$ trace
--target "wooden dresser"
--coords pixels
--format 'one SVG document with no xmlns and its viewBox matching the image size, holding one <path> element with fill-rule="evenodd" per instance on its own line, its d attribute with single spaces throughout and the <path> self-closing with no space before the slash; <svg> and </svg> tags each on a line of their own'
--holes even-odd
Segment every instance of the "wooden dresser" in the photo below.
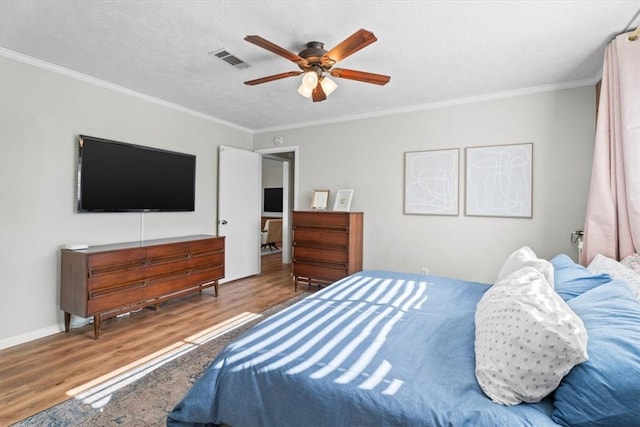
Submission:
<svg viewBox="0 0 640 427">
<path fill-rule="evenodd" d="M 101 320 L 148 306 L 157 306 L 162 302 L 213 286 L 218 296 L 218 280 L 224 277 L 224 237 L 198 235 L 184 237 L 95 246 L 80 250 L 63 249 L 61 255 L 61 286 L 60 307 L 65 313 L 65 331 L 69 332 L 71 314 L 83 317 L 94 317 L 94 338 L 98 339 Z"/>
<path fill-rule="evenodd" d="M 363 212 L 303 211 L 294 211 L 292 216 L 293 238 L 293 254 L 292 265 L 295 290 L 300 282 L 319 285 L 329 284 L 348 275 L 362 270 L 363 240 Z"/>
</svg>

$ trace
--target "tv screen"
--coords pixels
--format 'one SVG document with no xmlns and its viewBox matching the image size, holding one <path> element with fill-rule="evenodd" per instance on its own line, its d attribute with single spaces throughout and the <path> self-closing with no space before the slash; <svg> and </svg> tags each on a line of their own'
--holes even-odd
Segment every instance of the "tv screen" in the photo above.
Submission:
<svg viewBox="0 0 640 427">
<path fill-rule="evenodd" d="M 263 212 L 283 212 L 283 188 L 264 188 L 263 207 Z"/>
<path fill-rule="evenodd" d="M 78 203 L 77 207 L 79 212 L 136 212 L 159 211 L 194 211 L 195 199 L 195 173 L 196 157 L 192 155 L 80 135 L 79 141 L 78 188 Z"/>
</svg>

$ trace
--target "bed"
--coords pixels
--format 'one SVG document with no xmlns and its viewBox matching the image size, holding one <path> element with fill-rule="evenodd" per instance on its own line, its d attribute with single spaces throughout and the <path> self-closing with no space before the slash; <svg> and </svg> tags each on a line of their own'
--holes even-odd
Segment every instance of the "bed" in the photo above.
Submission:
<svg viewBox="0 0 640 427">
<path fill-rule="evenodd" d="M 526 426 L 589 425 L 639 425 L 640 414 L 640 303 L 624 284 L 605 274 L 593 274 L 563 256 L 552 265 L 557 295 L 582 316 L 589 335 L 589 360 L 578 363 L 555 391 L 537 402 L 506 405 L 491 400 L 476 379 L 476 309 L 491 285 L 442 277 L 380 271 L 364 271 L 345 278 L 309 296 L 261 322 L 224 349 L 168 416 L 167 425 L 294 426 Z M 601 329 L 602 311 L 611 312 L 613 303 L 620 305 L 620 313 L 612 316 L 623 320 L 612 327 L 621 330 L 624 340 L 605 338 L 604 349 L 590 330 Z M 575 384 L 566 380 L 580 367 L 589 367 L 603 353 L 617 352 L 624 361 L 608 359 L 607 363 L 596 362 L 597 375 L 608 369 L 612 380 L 597 377 L 598 386 L 592 387 L 591 371 L 579 374 Z M 588 321 L 593 300 L 607 303 Z M 598 289 L 606 289 L 603 295 L 590 296 Z M 586 294 L 592 300 L 580 302 Z"/>
</svg>

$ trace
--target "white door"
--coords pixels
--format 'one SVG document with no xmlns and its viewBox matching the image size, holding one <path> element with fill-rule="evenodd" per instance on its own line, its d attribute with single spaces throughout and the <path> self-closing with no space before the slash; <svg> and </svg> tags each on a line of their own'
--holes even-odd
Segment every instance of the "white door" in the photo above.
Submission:
<svg viewBox="0 0 640 427">
<path fill-rule="evenodd" d="M 258 153 L 226 146 L 219 146 L 218 177 L 218 235 L 225 236 L 225 279 L 220 282 L 226 282 L 260 273 L 261 211 L 261 157 Z"/>
</svg>

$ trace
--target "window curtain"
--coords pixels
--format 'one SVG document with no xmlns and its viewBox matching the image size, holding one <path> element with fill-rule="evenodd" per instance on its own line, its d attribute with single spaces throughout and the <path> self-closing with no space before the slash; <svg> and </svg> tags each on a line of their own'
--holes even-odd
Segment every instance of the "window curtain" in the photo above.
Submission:
<svg viewBox="0 0 640 427">
<path fill-rule="evenodd" d="M 632 37 L 628 33 L 617 36 L 607 47 L 605 54 L 598 111 L 591 182 L 588 198 L 581 263 L 586 266 L 599 253 L 612 258 L 620 260 L 640 250 L 640 39 Z"/>
</svg>

